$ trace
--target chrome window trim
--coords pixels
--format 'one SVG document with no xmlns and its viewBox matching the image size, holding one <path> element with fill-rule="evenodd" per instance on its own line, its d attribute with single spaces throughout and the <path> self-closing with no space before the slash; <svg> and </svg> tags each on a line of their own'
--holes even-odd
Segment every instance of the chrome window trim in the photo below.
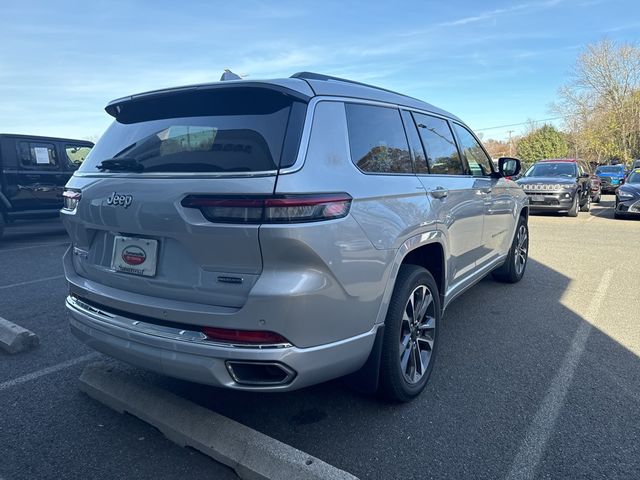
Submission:
<svg viewBox="0 0 640 480">
<path fill-rule="evenodd" d="M 193 172 L 156 172 L 138 173 L 128 172 L 108 173 L 74 172 L 73 177 L 96 178 L 169 178 L 173 179 L 178 178 L 238 178 L 275 176 L 278 170 L 267 170 L 269 171 L 249 172 L 244 173 L 236 172 L 215 173 Z"/>
</svg>

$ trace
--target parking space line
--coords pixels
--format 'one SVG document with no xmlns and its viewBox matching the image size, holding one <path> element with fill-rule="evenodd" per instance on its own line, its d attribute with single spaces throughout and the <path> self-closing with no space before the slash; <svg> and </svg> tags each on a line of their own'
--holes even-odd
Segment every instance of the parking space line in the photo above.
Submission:
<svg viewBox="0 0 640 480">
<path fill-rule="evenodd" d="M 47 277 L 29 281 L 14 283 L 15 284 L 4 285 L 0 286 L 0 290 L 1 290 L 22 286 L 24 286 L 37 283 L 52 280 L 64 279 L 64 275 L 56 275 L 58 276 Z"/>
<path fill-rule="evenodd" d="M 591 323 L 597 319 L 599 311 L 604 300 L 613 276 L 613 270 L 606 270 L 603 274 L 599 286 L 595 291 L 586 313 L 586 319 L 582 320 L 575 333 L 570 347 L 567 353 L 530 425 L 526 435 L 520 446 L 510 470 L 506 477 L 507 480 L 533 479 L 549 439 L 553 432 L 557 418 L 564 404 L 567 393 L 576 369 L 585 348 L 587 340 L 593 327 Z"/>
<path fill-rule="evenodd" d="M 9 252 L 36 248 L 40 248 L 46 246 L 68 246 L 69 242 L 58 242 L 54 243 L 50 243 L 36 244 L 32 245 L 13 248 L 0 249 L 0 253 L 5 252 Z"/>
<path fill-rule="evenodd" d="M 84 362 L 97 358 L 100 354 L 95 352 L 72 359 L 34 372 L 0 383 L 0 392 L 42 377 L 65 369 Z"/>
</svg>

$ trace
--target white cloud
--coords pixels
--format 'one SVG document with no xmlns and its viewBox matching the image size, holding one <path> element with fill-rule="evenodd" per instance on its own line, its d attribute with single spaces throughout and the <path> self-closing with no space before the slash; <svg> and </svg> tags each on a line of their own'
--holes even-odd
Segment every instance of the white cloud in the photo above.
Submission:
<svg viewBox="0 0 640 480">
<path fill-rule="evenodd" d="M 534 2 L 518 4 L 509 7 L 496 9 L 483 12 L 470 16 L 464 17 L 449 21 L 440 23 L 436 26 L 442 27 L 446 27 L 466 25 L 472 23 L 481 22 L 485 20 L 492 20 L 505 15 L 515 13 L 523 13 L 528 11 L 551 8 L 561 3 L 564 0 L 547 0 L 542 2 Z"/>
</svg>

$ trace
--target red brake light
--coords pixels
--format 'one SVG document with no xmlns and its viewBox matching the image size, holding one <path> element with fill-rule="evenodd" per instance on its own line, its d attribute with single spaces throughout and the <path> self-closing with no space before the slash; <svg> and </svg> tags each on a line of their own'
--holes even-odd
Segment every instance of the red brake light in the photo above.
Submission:
<svg viewBox="0 0 640 480">
<path fill-rule="evenodd" d="M 286 195 L 262 197 L 242 196 L 189 196 L 182 200 L 182 206 L 188 208 L 198 208 L 209 221 L 220 223 L 245 223 L 249 224 L 266 223 L 283 223 L 312 222 L 335 219 L 344 217 L 349 213 L 352 197 L 344 193 L 331 194 L 293 195 Z"/>
<path fill-rule="evenodd" d="M 210 327 L 205 327 L 201 330 L 209 339 L 241 344 L 282 344 L 289 343 L 286 339 L 277 333 L 266 331 L 256 331 L 242 330 L 226 329 Z"/>
</svg>

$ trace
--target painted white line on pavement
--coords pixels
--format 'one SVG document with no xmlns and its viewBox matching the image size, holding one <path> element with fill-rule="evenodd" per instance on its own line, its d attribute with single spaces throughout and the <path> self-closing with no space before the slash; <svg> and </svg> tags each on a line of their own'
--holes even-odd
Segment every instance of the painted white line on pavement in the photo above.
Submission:
<svg viewBox="0 0 640 480">
<path fill-rule="evenodd" d="M 599 285 L 595 291 L 587 310 L 585 319 L 581 321 L 575 333 L 570 347 L 559 369 L 556 374 L 546 395 L 536 413 L 524 439 L 520 446 L 506 479 L 513 480 L 533 479 L 549 439 L 553 432 L 556 420 L 563 406 L 567 392 L 593 326 L 590 322 L 595 322 L 613 276 L 613 270 L 605 270 Z"/>
<path fill-rule="evenodd" d="M 6 285 L 2 285 L 0 286 L 0 290 L 8 289 L 10 288 L 29 285 L 37 283 L 52 280 L 64 279 L 64 275 L 56 275 L 58 276 L 47 277 L 29 281 L 22 282 Z"/>
<path fill-rule="evenodd" d="M 0 383 L 0 392 L 5 390 L 42 377 L 65 369 L 84 362 L 97 358 L 100 354 L 95 352 L 89 354 L 71 359 L 67 361 L 22 376 L 17 378 Z"/>
<path fill-rule="evenodd" d="M 19 247 L 13 248 L 0 249 L 0 253 L 5 252 L 24 250 L 49 246 L 68 246 L 70 242 L 65 242 L 61 243 L 57 242 L 56 243 L 52 243 L 36 244 L 28 246 Z"/>
</svg>

